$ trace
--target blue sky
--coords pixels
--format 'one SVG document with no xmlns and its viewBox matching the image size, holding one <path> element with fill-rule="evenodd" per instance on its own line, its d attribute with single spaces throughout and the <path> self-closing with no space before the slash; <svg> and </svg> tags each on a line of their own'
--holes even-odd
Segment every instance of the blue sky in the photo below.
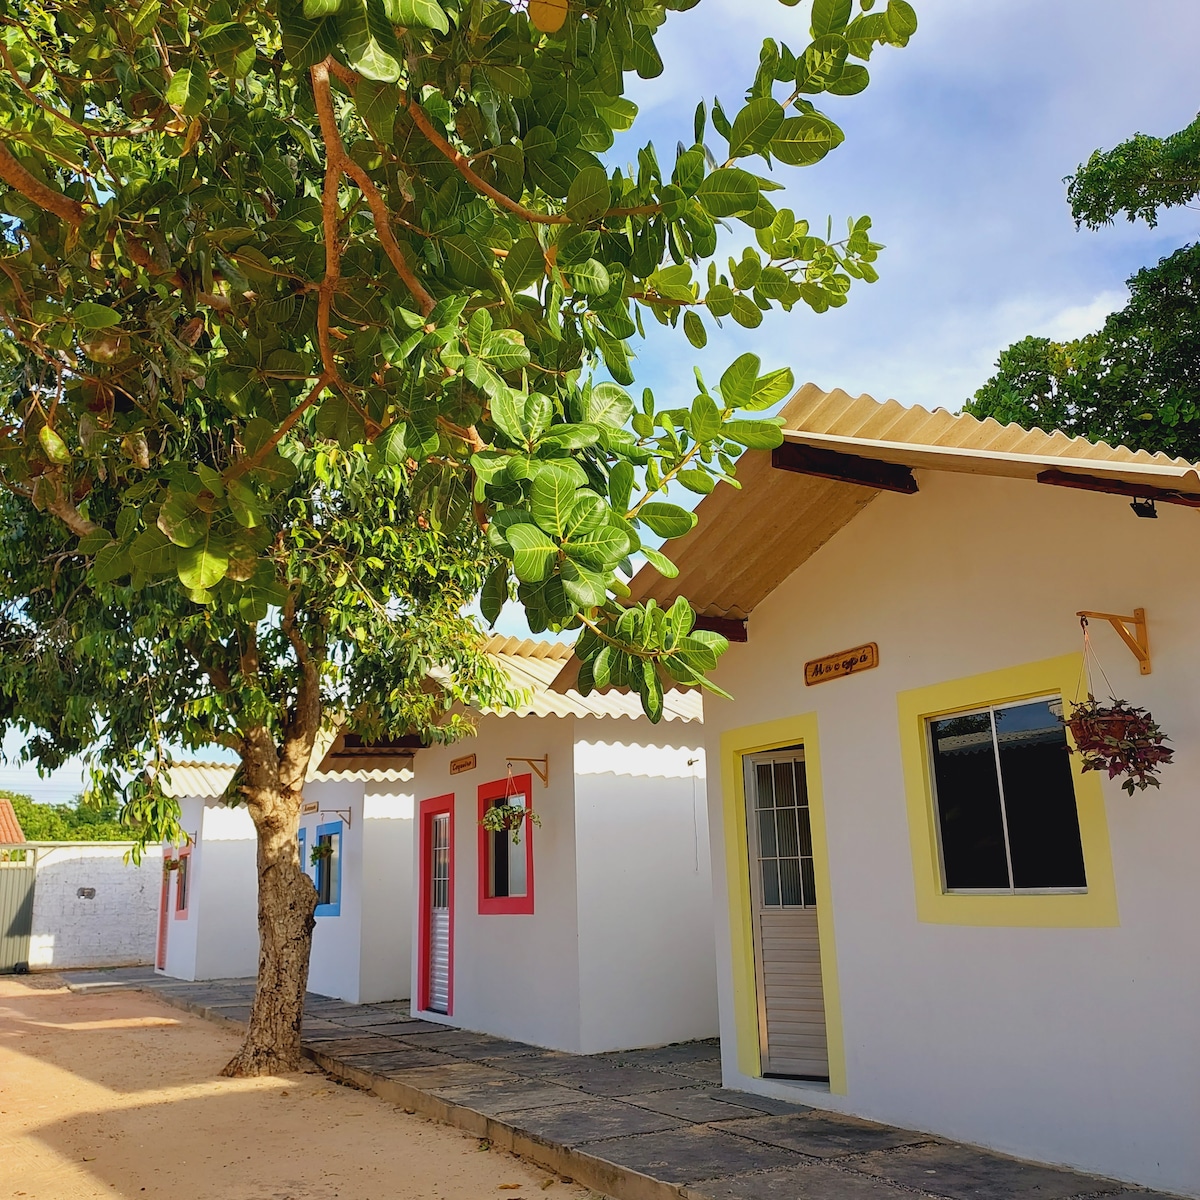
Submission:
<svg viewBox="0 0 1200 1200">
<path fill-rule="evenodd" d="M 691 402 L 695 362 L 714 380 L 736 355 L 751 349 L 770 367 L 789 365 L 798 379 L 913 404 L 956 409 L 986 380 L 1001 349 L 1029 333 L 1066 339 L 1099 327 L 1108 312 L 1124 305 L 1126 276 L 1199 235 L 1200 213 L 1186 209 L 1167 215 L 1156 230 L 1123 222 L 1099 232 L 1074 230 L 1061 180 L 1097 147 L 1110 147 L 1138 131 L 1164 136 L 1186 125 L 1200 108 L 1200 90 L 1195 85 L 1195 47 L 1200 44 L 1200 3 L 1185 0 L 913 0 L 922 26 L 904 50 L 878 49 L 870 62 L 872 85 L 858 97 L 822 97 L 822 107 L 845 129 L 846 142 L 816 167 L 778 171 L 788 190 L 772 197 L 821 226 L 830 214 L 839 230 L 847 216 L 871 215 L 876 240 L 885 243 L 876 285 L 855 285 L 846 308 L 818 316 L 803 308 L 769 315 L 758 330 L 712 329 L 704 352 L 651 326 L 636 363 L 638 387 L 651 385 L 661 401 Z M 772 0 L 704 0 L 695 10 L 671 16 L 660 38 L 664 76 L 634 86 L 642 116 L 617 149 L 629 158 L 650 139 L 664 164 L 672 162 L 676 141 L 690 142 L 695 103 L 718 94 L 732 116 L 753 73 L 764 36 L 804 47 L 808 4 L 790 9 Z M 32 770 L 0 765 L 0 787 L 33 792 L 41 799 L 69 799 L 80 787 L 78 772 L 70 769 L 43 783 Z M 735 221 L 729 248 L 752 243 L 752 234 Z M 502 631 L 522 634 L 523 621 L 506 611 Z M 6 756 L 20 744 L 9 738 Z"/>
</svg>

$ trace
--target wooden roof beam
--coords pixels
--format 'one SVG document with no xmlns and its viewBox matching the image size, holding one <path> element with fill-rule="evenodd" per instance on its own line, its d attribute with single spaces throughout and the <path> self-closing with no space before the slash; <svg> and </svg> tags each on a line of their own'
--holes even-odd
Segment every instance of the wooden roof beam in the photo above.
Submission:
<svg viewBox="0 0 1200 1200">
<path fill-rule="evenodd" d="M 1036 477 L 1039 483 L 1176 504 L 1200 509 L 1200 494 L 1185 493 L 1172 489 L 1091 475 L 1070 473 L 1054 469 L 1041 471 Z"/>
<path fill-rule="evenodd" d="M 723 636 L 730 642 L 746 642 L 748 638 L 747 623 L 745 619 L 710 616 L 698 613 L 693 628 L 714 632 Z"/>
<path fill-rule="evenodd" d="M 772 466 L 777 469 L 904 494 L 915 494 L 919 489 L 911 468 L 902 465 L 794 442 L 786 442 L 772 450 Z"/>
</svg>

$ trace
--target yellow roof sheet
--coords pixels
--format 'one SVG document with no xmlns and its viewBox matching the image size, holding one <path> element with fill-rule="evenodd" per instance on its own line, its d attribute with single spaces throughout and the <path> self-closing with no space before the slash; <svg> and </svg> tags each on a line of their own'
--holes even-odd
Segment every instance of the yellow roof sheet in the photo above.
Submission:
<svg viewBox="0 0 1200 1200">
<path fill-rule="evenodd" d="M 1070 437 L 1060 431 L 1046 432 L 950 412 L 824 390 L 808 382 L 782 408 L 785 440 L 915 468 L 1032 479 L 1045 469 L 1147 485 L 1200 495 L 1200 474 L 1195 464 L 1164 455 Z M 633 598 L 667 604 L 684 594 L 700 614 L 741 619 L 879 494 L 871 487 L 773 469 L 769 452 L 747 452 L 737 464 L 741 491 L 722 483 L 697 506 L 698 526 L 665 548 L 680 572 L 670 580 L 645 565 L 630 583 Z M 570 687 L 577 675 L 577 662 L 562 671 L 557 687 Z"/>
</svg>

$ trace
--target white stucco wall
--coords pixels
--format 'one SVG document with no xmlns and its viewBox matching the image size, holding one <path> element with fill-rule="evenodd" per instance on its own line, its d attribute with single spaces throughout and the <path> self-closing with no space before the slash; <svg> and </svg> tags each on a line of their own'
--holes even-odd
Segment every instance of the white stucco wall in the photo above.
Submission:
<svg viewBox="0 0 1200 1200">
<path fill-rule="evenodd" d="M 656 727 L 644 720 L 583 718 L 576 721 L 576 838 L 581 986 L 581 1040 L 586 1053 L 653 1045 L 713 1036 L 717 1033 L 716 973 L 702 726 L 695 723 L 665 722 Z"/>
<path fill-rule="evenodd" d="M 180 798 L 180 824 L 191 837 L 189 897 L 186 917 L 176 914 L 177 873 L 171 873 L 166 927 L 167 951 L 164 974 L 187 980 L 250 977 L 258 972 L 256 836 L 252 821 L 245 806 L 228 807 L 193 797 Z"/>
<path fill-rule="evenodd" d="M 1123 499 L 1021 482 L 919 472 L 919 495 L 883 494 L 752 613 L 748 644 L 731 646 L 715 679 L 735 700 L 706 699 L 725 1082 L 802 1100 L 1200 1197 L 1200 1030 L 1195 1011 L 1200 989 L 1200 876 L 1193 861 L 1200 838 L 1200 652 L 1195 599 L 1200 592 L 1200 529 L 1193 512 L 1163 504 L 1157 520 L 1138 520 Z M 1078 608 L 1129 613 L 1137 606 L 1147 610 L 1154 673 L 1145 677 L 1107 624 L 1093 622 L 1094 643 L 1118 695 L 1150 708 L 1171 737 L 1177 761 L 1163 771 L 1161 790 L 1130 796 L 1104 782 L 1120 925 L 1106 928 L 990 928 L 922 923 L 917 918 L 898 729 L 897 692 L 1080 651 Z M 823 1095 L 739 1074 L 735 1052 L 719 747 L 723 731 L 813 711 L 818 723 L 848 1090 L 845 1096 Z M 879 643 L 879 668 L 806 689 L 803 662 L 868 641 Z"/>
<path fill-rule="evenodd" d="M 576 893 L 575 800 L 573 769 L 573 718 L 490 717 L 480 719 L 477 736 L 449 747 L 432 747 L 419 752 L 415 761 L 415 791 L 417 802 L 448 794 L 455 795 L 453 857 L 453 1011 L 448 1018 L 431 1014 L 430 1019 L 562 1050 L 580 1052 L 579 951 Z M 505 756 L 549 757 L 549 787 L 533 776 L 532 806 L 544 822 L 533 830 L 535 912 L 531 915 L 479 914 L 478 786 L 507 776 Z M 419 907 L 414 912 L 412 995 L 418 1004 Z M 472 753 L 477 757 L 477 769 L 453 776 L 449 775 L 450 760 Z M 513 762 L 514 776 L 528 772 L 524 764 Z M 419 862 L 419 832 L 414 838 L 414 863 Z"/>
<path fill-rule="evenodd" d="M 367 783 L 367 788 L 391 787 L 404 790 L 367 792 L 364 797 L 364 827 L 363 860 L 364 896 L 361 937 L 363 949 L 360 970 L 360 1002 L 368 1003 L 409 998 L 412 955 L 412 912 L 415 901 L 413 869 L 414 802 L 410 782 L 389 784 Z"/>
<path fill-rule="evenodd" d="M 313 936 L 308 985 L 310 992 L 360 1003 L 361 987 L 363 889 L 364 783 L 352 781 L 336 782 L 309 782 L 304 789 L 304 802 L 319 804 L 319 811 L 301 816 L 301 825 L 306 831 L 303 866 L 314 880 L 317 871 L 309 860 L 319 826 L 342 820 L 340 910 L 338 914 L 317 915 Z"/>
<path fill-rule="evenodd" d="M 130 844 L 100 842 L 38 848 L 29 961 L 31 969 L 57 969 L 146 964 L 153 961 L 161 871 L 161 852 L 153 847 L 143 853 L 140 866 L 123 861 Z"/>
</svg>

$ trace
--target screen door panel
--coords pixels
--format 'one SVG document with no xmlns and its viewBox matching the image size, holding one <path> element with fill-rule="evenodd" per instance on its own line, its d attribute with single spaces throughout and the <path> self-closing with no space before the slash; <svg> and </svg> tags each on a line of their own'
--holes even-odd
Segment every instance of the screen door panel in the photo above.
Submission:
<svg viewBox="0 0 1200 1200">
<path fill-rule="evenodd" d="M 449 1010 L 450 944 L 449 813 L 433 816 L 431 823 L 430 854 L 430 905 L 428 1009 L 446 1015 Z"/>
<path fill-rule="evenodd" d="M 752 901 L 761 1050 L 764 1074 L 827 1079 L 829 1074 L 822 984 L 811 823 L 802 753 L 791 751 L 755 757 L 747 762 L 746 783 Z"/>
</svg>

